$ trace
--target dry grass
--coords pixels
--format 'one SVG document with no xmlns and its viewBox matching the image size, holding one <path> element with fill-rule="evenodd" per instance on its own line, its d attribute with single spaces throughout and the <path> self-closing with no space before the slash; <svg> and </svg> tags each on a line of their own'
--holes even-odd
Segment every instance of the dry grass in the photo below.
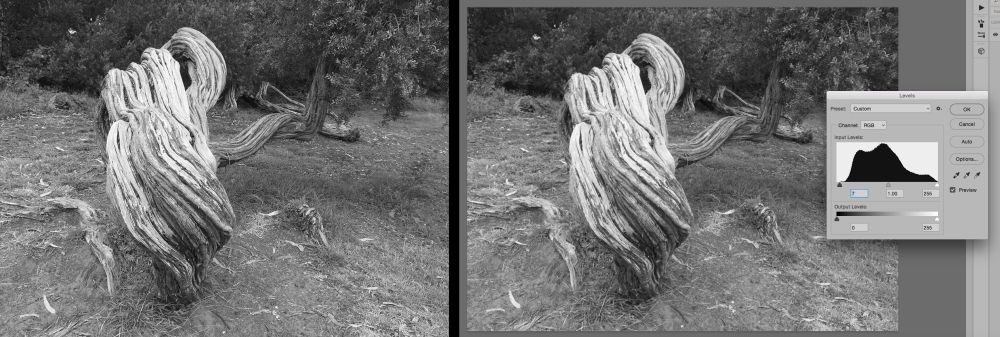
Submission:
<svg viewBox="0 0 1000 337">
<path fill-rule="evenodd" d="M 19 81 L 7 80 L 2 80 L 0 83 L 0 120 L 20 116 L 26 114 L 38 114 L 61 113 L 58 109 L 54 109 L 48 106 L 51 99 L 58 93 L 42 89 L 34 84 L 30 84 Z M 96 105 L 97 99 L 83 94 L 70 94 L 68 97 L 84 107 L 92 107 Z"/>
<path fill-rule="evenodd" d="M 531 195 L 548 199 L 570 211 L 577 226 L 574 233 L 580 258 L 577 270 L 580 284 L 576 292 L 568 290 L 568 278 L 536 214 L 475 215 L 486 207 L 469 203 L 468 244 L 468 330 L 514 330 L 539 317 L 529 330 L 652 330 L 665 328 L 651 318 L 654 308 L 676 308 L 671 329 L 710 331 L 862 330 L 897 331 L 897 249 L 894 241 L 830 241 L 811 238 L 825 235 L 825 137 L 818 133 L 816 143 L 803 145 L 773 139 L 765 143 L 731 142 L 712 157 L 677 171 L 695 215 L 691 235 L 676 254 L 693 269 L 675 265 L 668 271 L 661 296 L 647 301 L 634 301 L 617 294 L 612 256 L 585 226 L 568 195 L 568 174 L 553 115 L 513 116 L 500 114 L 489 119 L 478 119 L 469 123 L 468 180 L 469 199 L 500 206 L 510 198 Z M 738 207 L 749 199 L 758 199 L 775 211 L 785 246 L 759 244 L 759 249 L 744 240 L 766 241 L 759 233 L 742 222 L 737 213 L 726 215 L 717 214 Z M 721 116 L 706 112 L 671 115 L 670 140 L 689 138 Z M 506 297 L 511 290 L 523 308 L 515 309 Z M 805 122 L 821 133 L 823 121 L 814 119 Z M 508 244 L 515 240 L 526 245 Z"/>
<path fill-rule="evenodd" d="M 0 200 L 33 206 L 44 204 L 44 199 L 62 195 L 83 199 L 102 211 L 119 267 L 119 292 L 111 297 L 102 289 L 103 279 L 74 220 L 60 216 L 36 215 L 37 220 L 3 215 L 19 208 L 0 203 L 0 237 L 18 236 L 21 240 L 0 242 L 0 277 L 0 335 L 37 335 L 60 327 L 97 336 L 151 335 L 160 331 L 175 336 L 206 335 L 336 335 L 443 335 L 449 332 L 448 307 L 448 138 L 442 114 L 435 112 L 409 112 L 410 118 L 381 127 L 379 111 L 361 112 L 351 121 L 361 129 L 362 141 L 350 144 L 320 137 L 310 141 L 276 140 L 252 158 L 217 172 L 237 215 L 233 238 L 216 256 L 221 265 L 208 269 L 206 296 L 191 306 L 178 308 L 159 303 L 151 275 L 151 260 L 126 231 L 105 197 L 104 174 L 89 115 L 91 108 L 67 112 L 31 112 L 0 120 L 0 139 L 6 146 L 0 149 Z M 281 209 L 292 199 L 304 200 L 321 213 L 330 247 L 322 247 L 281 216 L 267 217 L 262 215 Z M 240 109 L 223 114 L 209 114 L 213 140 L 228 137 L 261 116 L 257 111 Z M 58 312 L 50 315 L 40 302 L 44 293 Z M 426 163 L 414 172 L 414 162 Z"/>
</svg>

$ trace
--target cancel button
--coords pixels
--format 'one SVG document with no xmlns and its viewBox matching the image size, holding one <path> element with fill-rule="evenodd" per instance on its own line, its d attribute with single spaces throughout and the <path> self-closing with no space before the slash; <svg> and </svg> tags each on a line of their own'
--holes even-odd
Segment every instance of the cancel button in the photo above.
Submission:
<svg viewBox="0 0 1000 337">
<path fill-rule="evenodd" d="M 961 153 L 957 154 L 953 154 L 950 156 L 952 164 L 961 165 L 976 165 L 981 164 L 984 160 L 982 154 L 972 153 Z"/>
<path fill-rule="evenodd" d="M 951 128 L 957 130 L 976 130 L 984 128 L 984 121 L 980 119 L 953 119 L 951 122 Z"/>
<path fill-rule="evenodd" d="M 979 136 L 956 136 L 951 138 L 951 147 L 971 147 L 975 148 L 980 147 L 984 144 L 984 139 Z"/>
</svg>

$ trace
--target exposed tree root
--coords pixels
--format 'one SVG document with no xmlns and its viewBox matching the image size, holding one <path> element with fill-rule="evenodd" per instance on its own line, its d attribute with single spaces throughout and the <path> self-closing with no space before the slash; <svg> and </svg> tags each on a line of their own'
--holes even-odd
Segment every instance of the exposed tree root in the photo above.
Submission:
<svg viewBox="0 0 1000 337">
<path fill-rule="evenodd" d="M 544 199 L 533 197 L 521 197 L 513 199 L 514 205 L 509 208 L 510 211 L 515 211 L 523 208 L 532 209 L 537 208 L 541 210 L 545 216 L 544 224 L 549 228 L 549 239 L 568 267 L 570 278 L 570 284 L 571 288 L 576 289 L 577 282 L 575 268 L 578 260 L 575 246 L 572 241 L 571 234 L 571 227 L 563 220 L 565 212 L 561 210 L 550 201 Z"/>
<path fill-rule="evenodd" d="M 114 295 L 117 283 L 114 275 L 116 266 L 112 250 L 109 246 L 107 237 L 106 226 L 96 222 L 96 211 L 88 204 L 81 200 L 69 198 L 56 198 L 49 200 L 55 205 L 64 209 L 73 209 L 81 216 L 81 220 L 80 224 L 85 232 L 85 239 L 95 256 L 102 265 L 106 275 L 106 281 L 109 294 Z"/>
</svg>

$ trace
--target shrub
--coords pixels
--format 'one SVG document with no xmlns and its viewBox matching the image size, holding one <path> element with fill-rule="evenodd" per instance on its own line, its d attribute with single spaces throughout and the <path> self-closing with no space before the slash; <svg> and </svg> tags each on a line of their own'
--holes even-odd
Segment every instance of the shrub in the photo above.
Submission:
<svg viewBox="0 0 1000 337">
<path fill-rule="evenodd" d="M 51 94 L 35 85 L 29 84 L 22 80 L 18 81 L 6 78 L 0 80 L 0 119 L 5 119 L 18 116 L 26 112 L 35 111 L 42 111 L 45 99 Z"/>
<path fill-rule="evenodd" d="M 502 88 L 494 87 L 490 80 L 476 81 L 470 80 L 468 92 L 466 109 L 468 113 L 467 120 L 471 121 L 486 118 L 501 113 L 504 109 L 508 109 L 520 96 L 508 92 Z"/>
</svg>

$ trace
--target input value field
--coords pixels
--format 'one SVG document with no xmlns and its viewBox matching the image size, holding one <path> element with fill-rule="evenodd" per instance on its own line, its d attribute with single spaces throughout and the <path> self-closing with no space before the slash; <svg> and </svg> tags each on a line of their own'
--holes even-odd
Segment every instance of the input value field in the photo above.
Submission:
<svg viewBox="0 0 1000 337">
<path fill-rule="evenodd" d="M 851 112 L 884 113 L 915 112 L 931 112 L 931 104 L 896 104 L 886 103 L 884 104 L 851 104 Z"/>
</svg>

